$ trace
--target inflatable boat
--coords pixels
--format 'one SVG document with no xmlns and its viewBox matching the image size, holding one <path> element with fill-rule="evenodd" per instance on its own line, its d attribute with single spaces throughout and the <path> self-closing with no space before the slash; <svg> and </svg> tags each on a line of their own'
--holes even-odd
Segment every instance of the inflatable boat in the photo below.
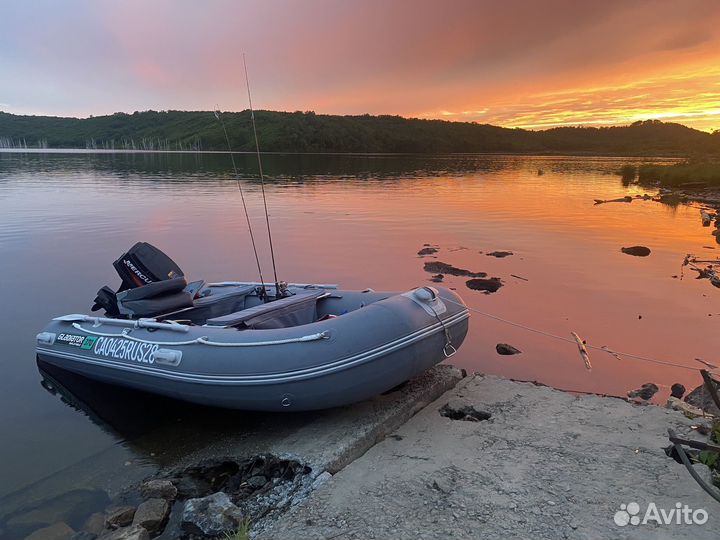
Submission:
<svg viewBox="0 0 720 540">
<path fill-rule="evenodd" d="M 454 355 L 467 334 L 469 313 L 460 296 L 446 288 L 420 287 L 404 292 L 351 291 L 324 284 L 186 281 L 183 273 L 169 257 L 150 244 L 139 243 L 113 263 L 123 282 L 116 292 L 106 286 L 99 290 L 93 310 L 104 309 L 105 315 L 72 314 L 55 317 L 37 336 L 37 353 L 39 360 L 86 377 L 200 404 L 239 409 L 270 411 L 298 411 L 328 408 L 354 403 L 384 392 Z"/>
</svg>

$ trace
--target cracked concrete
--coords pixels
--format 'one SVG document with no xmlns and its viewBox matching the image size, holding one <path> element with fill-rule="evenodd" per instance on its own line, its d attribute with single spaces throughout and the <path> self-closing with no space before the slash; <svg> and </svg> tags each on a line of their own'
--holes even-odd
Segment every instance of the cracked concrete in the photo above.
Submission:
<svg viewBox="0 0 720 540">
<path fill-rule="evenodd" d="M 522 538 L 717 538 L 719 506 L 693 481 L 683 466 L 665 456 L 668 426 L 687 436 L 692 422 L 679 413 L 653 406 L 637 406 L 620 399 L 586 395 L 579 396 L 528 383 L 520 383 L 490 376 L 475 375 L 462 381 L 378 444 L 317 487 L 310 496 L 273 522 L 257 524 L 258 538 L 296 539 L 325 538 L 378 538 L 411 539 L 459 537 Z M 709 519 L 705 525 L 615 525 L 613 518 L 621 504 L 639 502 L 642 516 L 649 502 L 669 511 L 678 502 L 708 511 Z M 439 414 L 439 408 L 450 402 L 468 405 L 492 415 L 483 421 L 452 420 Z"/>
</svg>

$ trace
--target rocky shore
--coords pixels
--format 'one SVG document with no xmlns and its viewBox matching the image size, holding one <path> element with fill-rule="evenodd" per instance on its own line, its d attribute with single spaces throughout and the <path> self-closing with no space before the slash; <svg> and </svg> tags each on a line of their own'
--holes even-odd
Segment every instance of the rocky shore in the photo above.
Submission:
<svg viewBox="0 0 720 540">
<path fill-rule="evenodd" d="M 96 493 L 72 492 L 59 501 L 2 518 L 0 536 L 36 540 L 119 540 L 239 538 L 425 538 L 458 537 L 515 538 L 655 538 L 715 538 L 719 523 L 715 501 L 702 491 L 684 468 L 666 452 L 668 427 L 690 439 L 706 441 L 711 419 L 693 416 L 697 409 L 675 405 L 678 410 L 646 405 L 630 399 L 566 393 L 541 385 L 478 374 L 469 376 L 450 366 L 438 366 L 393 392 L 362 404 L 326 412 L 299 421 L 290 429 L 259 434 L 253 449 L 229 437 L 195 455 L 187 456 L 187 464 L 163 471 L 129 487 L 111 500 Z M 673 525 L 638 527 L 617 526 L 613 516 L 632 501 L 644 508 L 651 503 L 663 508 L 674 508 L 677 502 L 709 512 L 708 523 L 684 527 Z M 699 474 L 710 479 L 710 470 L 698 463 Z M 16 533 L 33 528 L 21 537 Z"/>
</svg>

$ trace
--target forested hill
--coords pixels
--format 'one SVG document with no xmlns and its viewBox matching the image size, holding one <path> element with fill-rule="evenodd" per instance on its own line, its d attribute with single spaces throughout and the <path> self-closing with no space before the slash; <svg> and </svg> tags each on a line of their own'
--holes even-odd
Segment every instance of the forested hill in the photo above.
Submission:
<svg viewBox="0 0 720 540">
<path fill-rule="evenodd" d="M 637 122 L 629 126 L 600 128 L 567 127 L 538 131 L 504 128 L 483 124 L 411 119 L 394 116 L 352 116 L 322 115 L 311 112 L 288 112 L 256 111 L 256 120 L 261 149 L 270 152 L 386 152 L 434 153 L 453 152 L 560 153 L 583 153 L 604 155 L 720 155 L 720 133 L 709 134 L 677 124 L 652 121 Z M 129 149 L 148 150 L 227 150 L 220 124 L 212 112 L 146 111 L 130 114 L 120 113 L 83 119 L 40 116 L 21 116 L 0 112 L 0 147 Z M 240 151 L 254 150 L 249 111 L 222 114 L 234 149 Z"/>
</svg>

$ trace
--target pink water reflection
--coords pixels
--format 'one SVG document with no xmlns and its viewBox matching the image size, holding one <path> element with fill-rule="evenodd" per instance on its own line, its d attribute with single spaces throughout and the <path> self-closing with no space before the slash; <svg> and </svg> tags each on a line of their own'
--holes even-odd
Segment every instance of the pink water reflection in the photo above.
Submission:
<svg viewBox="0 0 720 540">
<path fill-rule="evenodd" d="M 351 165 L 277 166 L 268 190 L 280 277 L 290 281 L 337 282 L 343 287 L 399 290 L 430 283 L 421 258 L 415 254 L 427 242 L 441 247 L 437 260 L 502 278 L 506 286 L 490 296 L 465 288 L 465 278 L 447 278 L 446 284 L 457 289 L 471 307 L 568 338 L 573 330 L 591 343 L 699 368 L 696 357 L 717 363 L 720 291 L 704 280 L 674 278 L 686 253 L 718 254 L 708 228 L 702 228 L 697 208 L 671 208 L 649 200 L 593 206 L 593 200 L 644 193 L 640 187 L 623 187 L 614 172 L 624 160 L 589 158 L 465 157 L 443 156 L 430 164 L 411 165 L 398 173 L 386 174 L 393 157 L 357 157 L 371 163 L 362 175 Z M 27 234 L 26 243 L 51 253 L 73 292 L 58 310 L 84 309 L 100 285 L 115 278 L 109 263 L 137 239 L 153 242 L 175 257 L 192 279 L 256 278 L 244 218 L 234 183 L 220 167 L 210 168 L 209 158 L 199 158 L 192 171 L 165 165 L 158 170 L 137 167 L 128 172 L 90 166 L 80 175 L 75 167 L 44 176 L 30 175 L 23 185 L 11 183 L 2 205 L 18 217 L 6 217 L 5 234 L 11 245 L 15 235 Z M 675 381 L 694 388 L 700 381 L 697 372 L 616 358 L 602 352 L 592 352 L 593 371 L 587 373 L 574 345 L 555 341 L 475 315 L 467 341 L 453 362 L 467 369 L 544 383 L 574 390 L 621 394 L 646 382 L 657 382 L 666 392 Z M 257 183 L 244 184 L 268 278 L 271 274 L 264 238 L 264 222 Z M 94 257 L 86 275 L 74 274 L 70 267 L 74 254 L 58 248 L 61 238 L 81 238 Z M 35 215 L 54 225 L 51 233 L 13 232 L 13 225 Z M 620 247 L 640 244 L 653 249 L 649 258 L 637 258 L 620 253 Z M 498 342 L 509 342 L 524 353 L 506 358 L 494 352 Z M 514 256 L 498 260 L 479 251 L 513 250 Z M 460 159 L 474 165 L 452 169 Z M 374 173 L 375 161 L 382 162 L 382 173 Z"/>
</svg>

